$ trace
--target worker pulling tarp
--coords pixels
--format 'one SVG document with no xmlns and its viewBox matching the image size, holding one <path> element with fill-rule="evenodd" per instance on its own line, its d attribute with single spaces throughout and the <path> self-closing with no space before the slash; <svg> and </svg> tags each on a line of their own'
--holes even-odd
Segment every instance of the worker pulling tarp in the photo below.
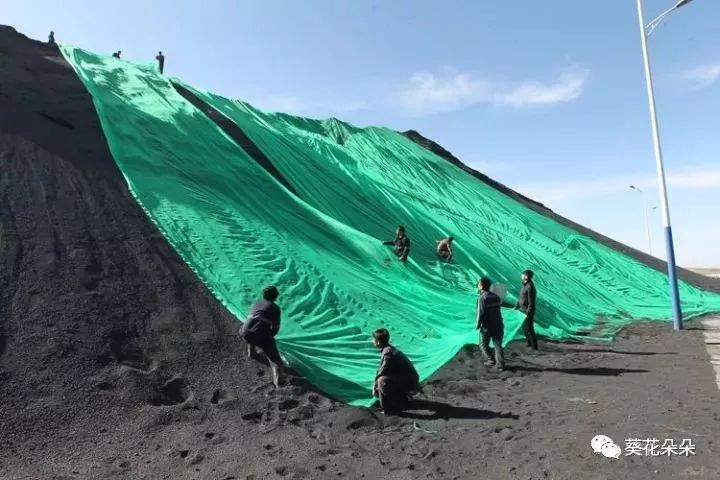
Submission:
<svg viewBox="0 0 720 480">
<path fill-rule="evenodd" d="M 158 71 L 64 45 L 60 48 L 92 96 L 112 155 L 138 202 L 174 248 L 217 298 L 242 321 L 261 285 L 277 285 L 282 292 L 283 326 L 276 338 L 279 351 L 288 364 L 334 398 L 357 405 L 371 404 L 378 355 L 370 336 L 379 327 L 392 331 L 393 344 L 411 359 L 422 381 L 452 358 L 463 345 L 479 342 L 476 328 L 477 282 L 482 275 L 509 287 L 503 307 L 504 344 L 517 336 L 526 314 L 513 308 L 517 299 L 520 272 L 532 267 L 538 290 L 535 324 L 538 335 L 559 339 L 588 334 L 606 340 L 629 319 L 665 319 L 668 315 L 668 289 L 666 276 L 530 210 L 393 131 L 381 128 L 357 128 L 336 120 L 320 121 L 258 111 L 250 106 L 194 89 L 199 97 L 237 125 L 292 186 L 292 193 L 200 110 L 184 99 Z M 720 309 L 720 297 L 682 283 L 681 294 L 687 318 Z M 399 262 L 381 242 L 402 223 L 413 243 L 406 262 Z M 453 235 L 452 262 L 437 257 L 436 240 Z"/>
</svg>

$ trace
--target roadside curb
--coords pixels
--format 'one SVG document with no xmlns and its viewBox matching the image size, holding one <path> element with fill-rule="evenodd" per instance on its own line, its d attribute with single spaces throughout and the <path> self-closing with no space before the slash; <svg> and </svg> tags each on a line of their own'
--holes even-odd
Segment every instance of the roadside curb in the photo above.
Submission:
<svg viewBox="0 0 720 480">
<path fill-rule="evenodd" d="M 716 383 L 720 390 L 720 316 L 714 316 L 703 320 L 700 322 L 703 326 L 703 331 L 705 346 L 715 373 Z"/>
</svg>

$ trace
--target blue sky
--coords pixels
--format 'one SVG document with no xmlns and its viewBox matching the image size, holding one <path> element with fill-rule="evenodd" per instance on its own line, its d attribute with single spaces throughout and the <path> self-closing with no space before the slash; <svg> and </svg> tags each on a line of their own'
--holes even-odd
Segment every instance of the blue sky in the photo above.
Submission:
<svg viewBox="0 0 720 480">
<path fill-rule="evenodd" d="M 443 145 L 465 162 L 544 203 L 560 213 L 637 248 L 648 249 L 640 194 L 627 188 L 632 183 L 644 188 L 649 208 L 658 204 L 635 1 L 520 0 L 512 2 L 402 0 L 217 0 L 195 1 L 169 0 L 109 2 L 27 0 L 4 2 L 1 23 L 8 23 L 29 36 L 44 39 L 52 28 L 58 40 L 101 53 L 122 49 L 124 58 L 149 61 L 161 48 L 166 56 L 166 72 L 194 85 L 265 108 L 314 117 L 334 116 L 361 125 L 381 125 L 401 130 L 413 128 Z M 679 263 L 686 266 L 720 266 L 720 210 L 716 201 L 720 190 L 720 33 L 720 1 L 696 0 L 669 17 L 651 36 L 650 45 Z M 653 254 L 664 256 L 659 210 L 651 211 Z M 674 0 L 645 0 L 647 20 L 671 5 Z"/>
</svg>

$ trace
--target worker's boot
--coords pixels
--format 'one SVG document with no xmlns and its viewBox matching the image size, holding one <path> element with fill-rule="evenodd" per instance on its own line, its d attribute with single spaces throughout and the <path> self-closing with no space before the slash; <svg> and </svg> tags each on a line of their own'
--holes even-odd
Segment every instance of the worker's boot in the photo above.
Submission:
<svg viewBox="0 0 720 480">
<path fill-rule="evenodd" d="M 504 370 L 504 357 L 502 348 L 500 342 L 494 344 L 495 365 L 495 369 L 500 372 Z"/>
<path fill-rule="evenodd" d="M 494 358 L 490 356 L 483 346 L 481 344 L 480 349 L 481 355 L 483 359 L 483 364 L 488 367 L 494 366 L 496 362 Z"/>
<path fill-rule="evenodd" d="M 275 387 L 275 388 L 279 389 L 280 387 L 280 379 L 281 375 L 280 368 L 279 366 L 271 363 L 271 366 L 273 378 L 273 383 Z"/>
</svg>

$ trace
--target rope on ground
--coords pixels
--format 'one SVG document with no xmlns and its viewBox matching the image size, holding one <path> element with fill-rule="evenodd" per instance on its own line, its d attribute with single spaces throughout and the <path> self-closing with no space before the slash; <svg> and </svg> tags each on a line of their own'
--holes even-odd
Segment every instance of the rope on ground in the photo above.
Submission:
<svg viewBox="0 0 720 480">
<path fill-rule="evenodd" d="M 417 422 L 413 422 L 413 429 L 416 431 L 421 431 L 428 434 L 435 434 L 439 432 L 432 430 L 427 430 L 419 426 Z"/>
<path fill-rule="evenodd" d="M 658 426 L 660 426 L 670 430 L 675 431 L 682 433 L 684 433 L 690 435 L 702 437 L 706 435 L 704 435 L 695 433 L 682 429 L 674 427 L 669 426 L 664 424 L 658 424 Z"/>
</svg>

